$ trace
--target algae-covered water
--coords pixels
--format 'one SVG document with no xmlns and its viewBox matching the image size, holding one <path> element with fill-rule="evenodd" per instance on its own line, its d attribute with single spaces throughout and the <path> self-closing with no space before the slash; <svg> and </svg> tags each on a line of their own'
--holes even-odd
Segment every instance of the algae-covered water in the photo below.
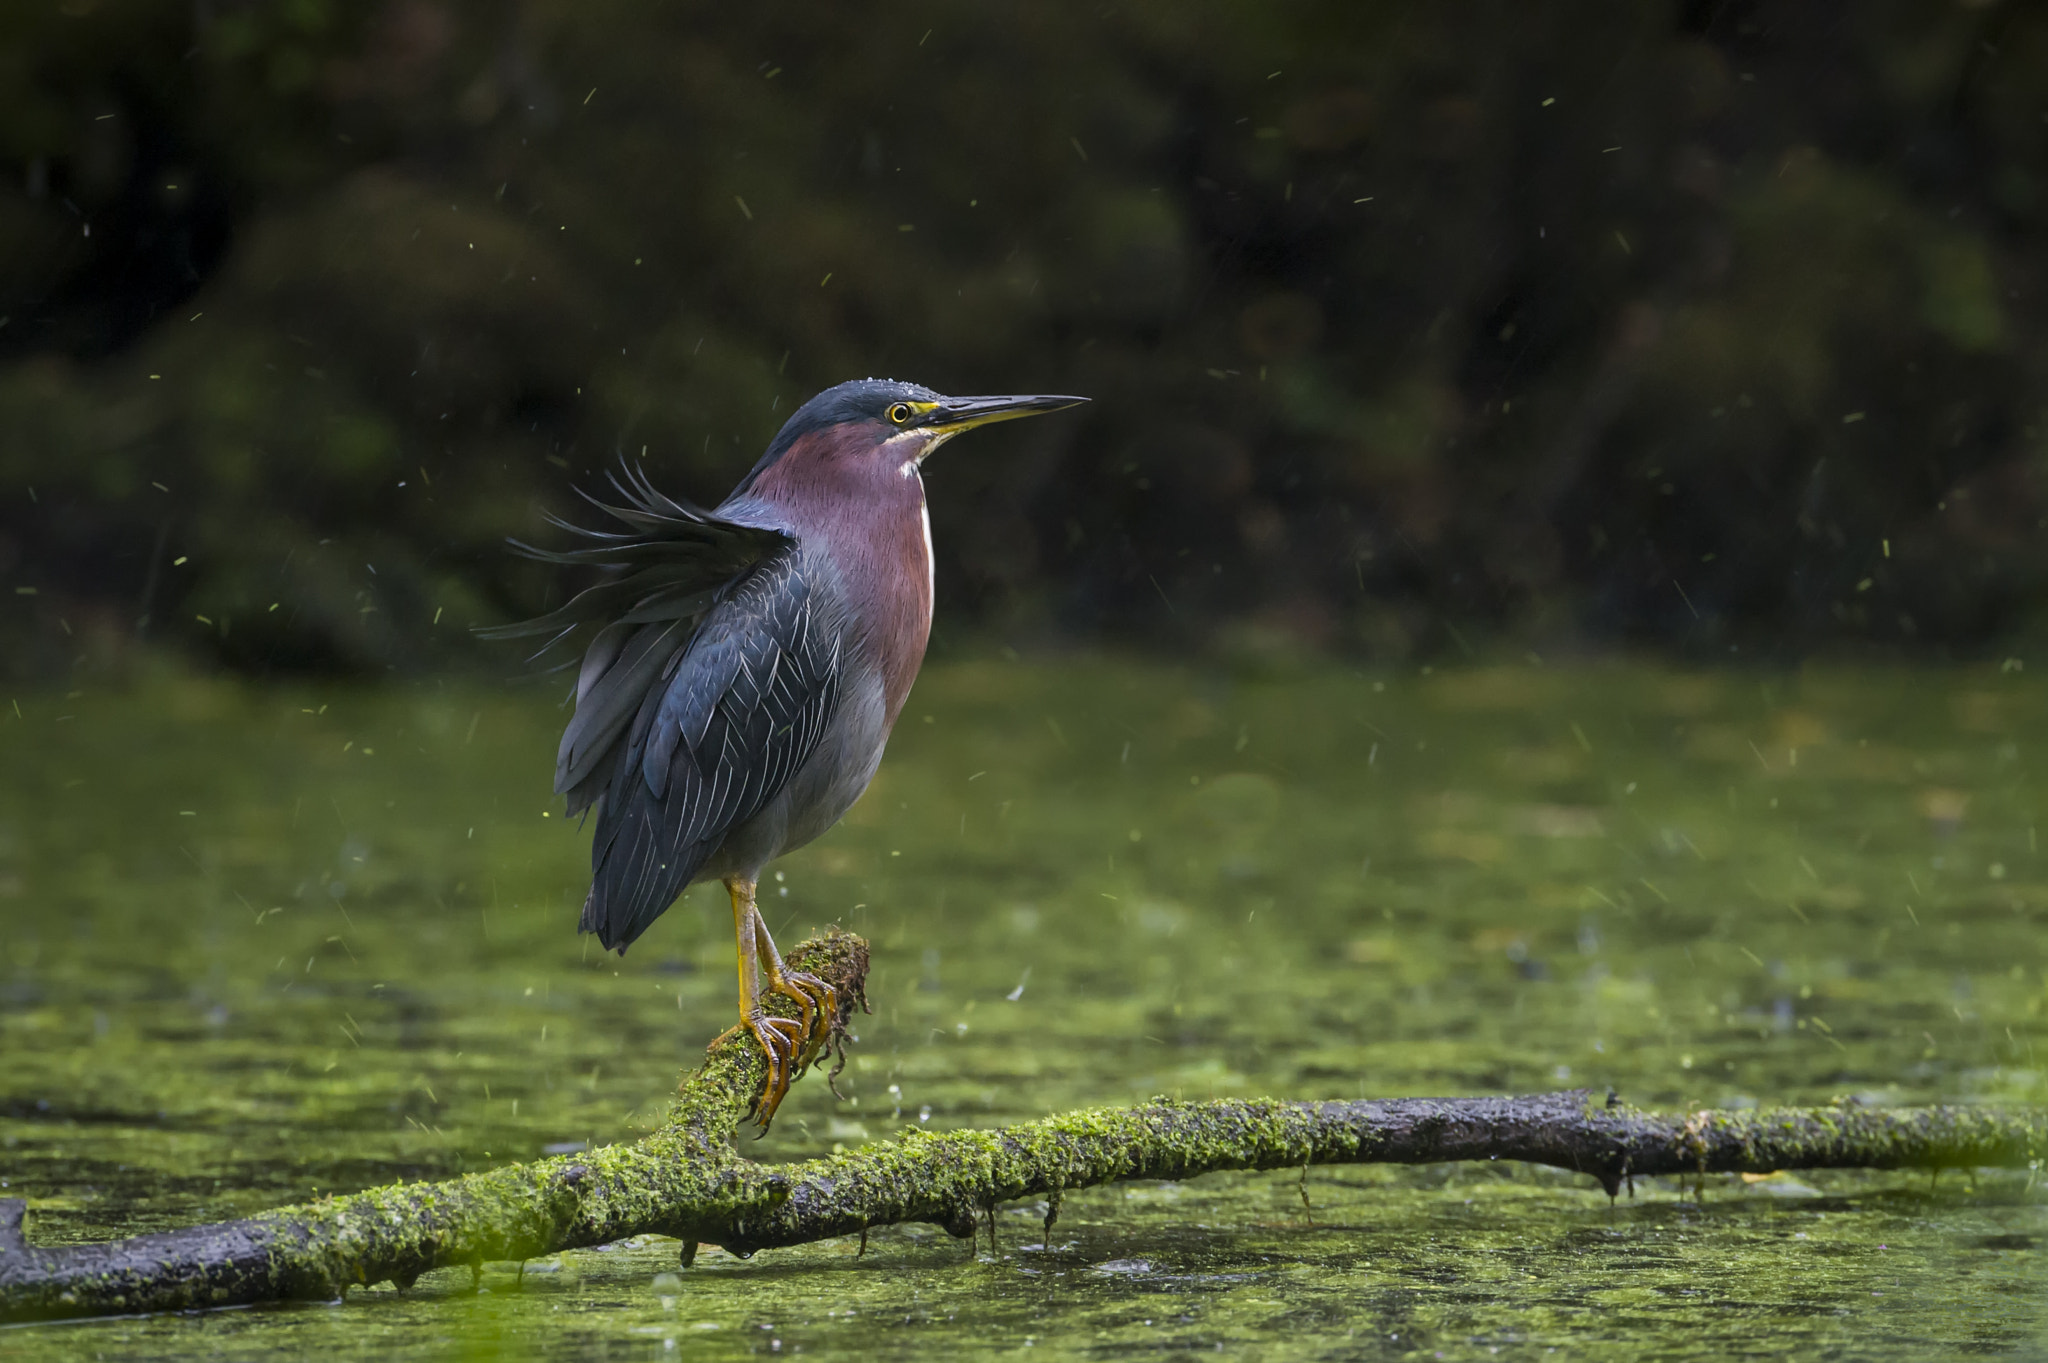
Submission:
<svg viewBox="0 0 2048 1363">
<path fill-rule="evenodd" d="M 1686 673 L 1627 666 L 1241 675 L 1117 662 L 935 664 L 919 683 L 876 785 L 839 830 L 780 864 L 764 900 L 784 944 L 834 920 L 870 936 L 876 962 L 843 1104 L 813 1078 L 797 1086 L 758 1158 L 793 1159 L 920 1125 L 983 1125 L 1154 1095 L 1395 1096 L 1614 1087 L 1636 1104 L 2045 1102 L 2042 813 L 2048 689 L 2020 669 Z M 111 689 L 21 694 L 0 707 L 0 1183 L 31 1201 L 31 1236 L 48 1243 L 156 1230 L 398 1179 L 435 1177 L 643 1132 L 734 1005 L 729 911 L 716 890 L 695 889 L 622 961 L 575 934 L 587 839 L 547 792 L 559 712 L 551 694 L 470 683 L 283 690 L 170 675 Z M 2029 1175 L 1810 1174 L 1707 1182 L 1702 1202 L 1659 1180 L 1614 1204 L 1587 1179 L 1513 1166 L 1232 1175 L 1071 1195 L 1048 1245 L 1030 1205 L 1004 1214 L 996 1253 L 919 1226 L 743 1260 L 708 1251 L 686 1272 L 663 1240 L 487 1268 L 478 1294 L 460 1271 L 308 1305 L 0 1332 L 8 1356 L 720 1356 L 804 1352 L 949 1359 L 969 1348 L 1042 1356 L 1473 1357 L 1928 1357 L 2040 1350 L 2048 1215 Z"/>
</svg>

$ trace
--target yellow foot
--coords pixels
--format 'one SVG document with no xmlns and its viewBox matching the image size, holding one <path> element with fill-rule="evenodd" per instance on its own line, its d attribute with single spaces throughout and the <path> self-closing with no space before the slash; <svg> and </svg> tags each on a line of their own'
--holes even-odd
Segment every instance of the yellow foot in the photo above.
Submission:
<svg viewBox="0 0 2048 1363">
<path fill-rule="evenodd" d="M 764 1135 L 795 1078 L 803 1074 L 829 1039 L 837 1014 L 837 992 L 828 982 L 806 973 L 789 971 L 772 980 L 767 988 L 794 1000 L 803 1012 L 801 1020 L 784 1018 L 758 1010 L 714 1039 L 706 1049 L 710 1051 L 744 1031 L 754 1036 L 769 1063 L 762 1090 L 749 1112 Z"/>
<path fill-rule="evenodd" d="M 802 1044 L 795 1057 L 792 1076 L 804 1072 L 829 1039 L 838 1017 L 837 991 L 825 980 L 803 972 L 787 971 L 773 975 L 768 985 L 770 991 L 789 997 L 797 1003 L 802 1013 L 801 1030 Z"/>
<path fill-rule="evenodd" d="M 749 1032 L 762 1049 L 769 1065 L 762 1090 L 755 1098 L 748 1115 L 758 1123 L 761 1133 L 765 1134 L 779 1105 L 795 1077 L 806 1064 L 811 1046 L 800 1022 L 757 1011 L 710 1042 L 707 1051 L 712 1050 L 743 1031 Z"/>
</svg>

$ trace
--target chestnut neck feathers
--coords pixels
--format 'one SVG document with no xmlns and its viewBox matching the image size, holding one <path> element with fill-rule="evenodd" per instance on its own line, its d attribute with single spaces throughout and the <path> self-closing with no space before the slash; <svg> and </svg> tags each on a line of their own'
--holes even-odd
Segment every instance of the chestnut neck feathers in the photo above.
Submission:
<svg viewBox="0 0 2048 1363">
<path fill-rule="evenodd" d="M 932 612 L 932 561 L 922 481 L 910 450 L 892 458 L 890 429 L 878 422 L 858 422 L 804 432 L 776 460 L 758 471 L 743 495 L 767 508 L 798 541 L 816 544 L 837 574 L 851 617 L 860 623 L 855 636 L 882 671 L 888 723 L 893 725 L 914 680 L 928 641 Z"/>
</svg>

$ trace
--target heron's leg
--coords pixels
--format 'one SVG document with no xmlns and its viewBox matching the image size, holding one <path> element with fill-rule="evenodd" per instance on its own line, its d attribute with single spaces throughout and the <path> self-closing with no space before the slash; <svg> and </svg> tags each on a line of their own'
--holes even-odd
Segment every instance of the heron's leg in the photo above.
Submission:
<svg viewBox="0 0 2048 1363">
<path fill-rule="evenodd" d="M 741 1024 L 763 1048 L 769 1066 L 762 1093 L 755 1101 L 754 1111 L 764 1132 L 791 1081 L 801 1053 L 807 1049 L 809 1025 L 767 1014 L 761 1007 L 757 950 L 758 914 L 755 905 L 755 881 L 732 876 L 725 880 L 734 913 Z M 712 1043 L 713 1047 L 732 1034 L 731 1030 Z"/>
<path fill-rule="evenodd" d="M 772 939 L 763 916 L 757 906 L 754 911 L 758 955 L 763 962 L 769 990 L 792 998 L 802 1010 L 804 1044 L 795 1059 L 794 1069 L 805 1069 L 829 1037 L 832 1019 L 836 1017 L 838 1004 L 836 991 L 830 983 L 814 975 L 787 969 Z"/>
</svg>

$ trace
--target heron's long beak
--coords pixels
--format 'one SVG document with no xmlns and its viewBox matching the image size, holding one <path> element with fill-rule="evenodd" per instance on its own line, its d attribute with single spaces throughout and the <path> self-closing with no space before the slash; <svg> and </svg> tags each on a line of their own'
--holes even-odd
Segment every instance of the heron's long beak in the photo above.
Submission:
<svg viewBox="0 0 2048 1363">
<path fill-rule="evenodd" d="M 983 425 L 1062 410 L 1090 401 L 1085 397 L 1061 395 L 1006 395 L 945 398 L 935 404 L 918 424 L 923 429 L 950 437 Z"/>
</svg>

